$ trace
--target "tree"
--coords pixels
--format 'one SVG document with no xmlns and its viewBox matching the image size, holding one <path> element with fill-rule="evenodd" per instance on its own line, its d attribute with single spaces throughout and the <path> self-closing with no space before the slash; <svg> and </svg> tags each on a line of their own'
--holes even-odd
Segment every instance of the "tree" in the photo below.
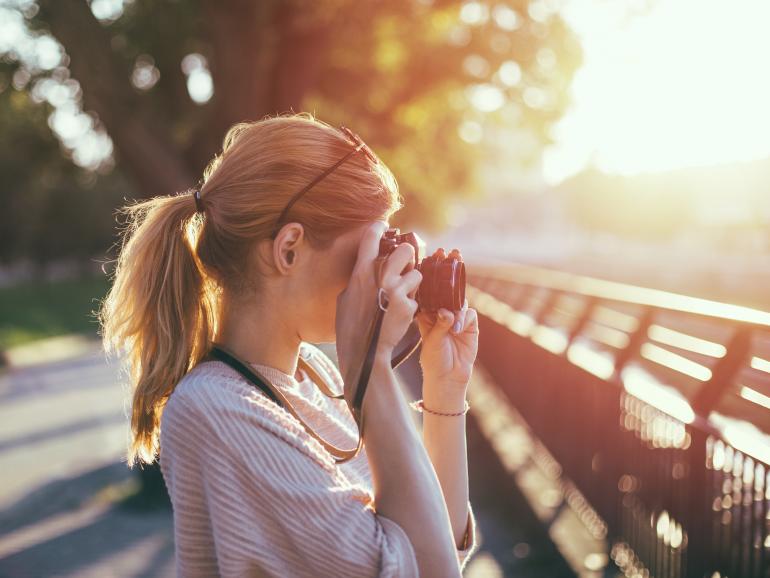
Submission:
<svg viewBox="0 0 770 578">
<path fill-rule="evenodd" d="M 11 263 L 26 259 L 41 263 L 67 258 L 85 262 L 92 257 L 103 253 L 114 235 L 112 214 L 127 188 L 125 181 L 117 173 L 106 178 L 76 166 L 62 153 L 61 147 L 48 125 L 45 110 L 24 91 L 6 90 L 0 93 L 0 172 L 3 176 L 0 193 L 0 262 Z M 11 66 L 0 64 L 0 87 L 12 74 Z"/>
<path fill-rule="evenodd" d="M 437 224 L 444 213 L 435 209 L 443 200 L 472 191 L 474 163 L 482 152 L 472 138 L 461 139 L 463 123 L 518 118 L 516 129 L 531 131 L 544 144 L 550 127 L 567 105 L 566 89 L 579 59 L 577 44 L 549 1 L 463 2 L 452 0 L 394 0 L 373 2 L 361 0 L 265 0 L 129 1 L 73 0 L 14 0 L 25 13 L 30 30 L 55 37 L 67 52 L 62 61 L 82 90 L 82 108 L 94 116 L 113 141 L 117 166 L 134 182 L 137 197 L 169 193 L 195 185 L 206 163 L 221 147 L 223 134 L 233 123 L 288 111 L 309 110 L 328 122 L 353 126 L 394 170 L 408 203 L 404 219 Z M 214 95 L 194 101 L 188 87 L 210 73 Z M 116 11 L 105 10 L 105 3 L 119 7 Z"/>
</svg>

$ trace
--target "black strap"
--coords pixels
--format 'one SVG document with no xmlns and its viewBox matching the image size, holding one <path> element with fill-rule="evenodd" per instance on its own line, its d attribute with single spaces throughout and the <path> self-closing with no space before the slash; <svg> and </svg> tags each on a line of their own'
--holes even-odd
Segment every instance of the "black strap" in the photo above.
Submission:
<svg viewBox="0 0 770 578">
<path fill-rule="evenodd" d="M 273 401 L 281 407 L 285 407 L 272 390 L 258 375 L 239 360 L 216 345 L 209 351 L 209 356 L 225 363 L 238 372 L 255 386 L 262 391 Z"/>
<path fill-rule="evenodd" d="M 379 306 L 376 312 L 371 335 L 367 351 L 365 356 L 352 402 L 352 412 L 358 423 L 361 431 L 362 416 L 362 408 L 364 397 L 368 386 L 376 355 L 376 351 L 384 315 L 384 312 Z M 362 431 L 358 434 L 363 435 Z"/>
<path fill-rule="evenodd" d="M 379 337 L 384 316 L 384 311 L 378 306 L 372 324 L 367 349 L 350 409 L 359 430 L 359 438 L 356 448 L 349 450 L 340 449 L 332 445 L 316 434 L 292 408 L 287 406 L 276 394 L 263 378 L 235 356 L 217 345 L 213 345 L 207 357 L 222 361 L 240 374 L 256 387 L 266 394 L 276 404 L 294 415 L 311 436 L 315 437 L 333 456 L 337 464 L 345 463 L 356 456 L 363 447 L 363 431 L 364 423 L 362 407 L 374 364 Z M 421 342 L 418 334 L 417 339 L 412 342 L 401 352 L 393 357 L 391 365 L 394 369 L 416 350 Z M 329 397 L 341 399 L 343 395 Z"/>
</svg>

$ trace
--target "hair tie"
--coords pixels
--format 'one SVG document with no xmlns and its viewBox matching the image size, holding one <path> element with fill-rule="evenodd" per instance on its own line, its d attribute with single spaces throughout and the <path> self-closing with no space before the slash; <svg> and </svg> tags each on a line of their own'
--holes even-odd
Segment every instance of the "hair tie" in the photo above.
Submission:
<svg viewBox="0 0 770 578">
<path fill-rule="evenodd" d="M 204 212 L 204 209 L 200 195 L 200 191 L 201 190 L 198 189 L 194 190 L 193 195 L 195 202 L 197 212 Z"/>
</svg>

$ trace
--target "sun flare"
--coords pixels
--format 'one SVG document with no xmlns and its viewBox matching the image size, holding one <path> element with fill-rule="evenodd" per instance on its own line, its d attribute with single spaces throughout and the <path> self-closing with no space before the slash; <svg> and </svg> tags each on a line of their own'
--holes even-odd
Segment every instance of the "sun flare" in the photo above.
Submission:
<svg viewBox="0 0 770 578">
<path fill-rule="evenodd" d="M 581 39 L 585 62 L 574 78 L 571 108 L 554 130 L 556 144 L 547 151 L 544 160 L 544 177 L 555 183 L 591 164 L 608 173 L 632 174 L 752 160 L 770 156 L 770 66 L 766 60 L 770 52 L 770 3 L 765 0 L 663 0 L 612 2 L 604 0 L 566 0 L 562 14 Z"/>
</svg>

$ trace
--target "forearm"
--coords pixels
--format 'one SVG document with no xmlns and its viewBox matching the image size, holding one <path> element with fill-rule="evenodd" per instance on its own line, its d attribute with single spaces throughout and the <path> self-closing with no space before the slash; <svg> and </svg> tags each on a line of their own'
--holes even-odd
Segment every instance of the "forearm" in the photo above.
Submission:
<svg viewBox="0 0 770 578">
<path fill-rule="evenodd" d="M 467 527 L 469 514 L 468 509 L 469 491 L 465 416 L 437 416 L 423 411 L 423 441 L 441 486 L 450 518 L 453 536 L 456 546 L 461 548 Z M 426 383 L 423 388 L 423 401 L 426 408 L 444 413 L 456 413 L 463 410 L 465 402 L 465 392 L 450 396 L 433 394 L 441 389 Z"/>
<path fill-rule="evenodd" d="M 437 576 L 445 577 L 460 576 L 456 553 L 452 543 L 451 528 L 446 505 L 433 467 L 410 417 L 408 408 L 388 361 L 376 364 L 365 399 L 364 410 L 365 419 L 364 436 L 372 474 L 377 512 L 399 524 L 410 539 L 416 554 L 420 575 L 424 577 Z"/>
</svg>

